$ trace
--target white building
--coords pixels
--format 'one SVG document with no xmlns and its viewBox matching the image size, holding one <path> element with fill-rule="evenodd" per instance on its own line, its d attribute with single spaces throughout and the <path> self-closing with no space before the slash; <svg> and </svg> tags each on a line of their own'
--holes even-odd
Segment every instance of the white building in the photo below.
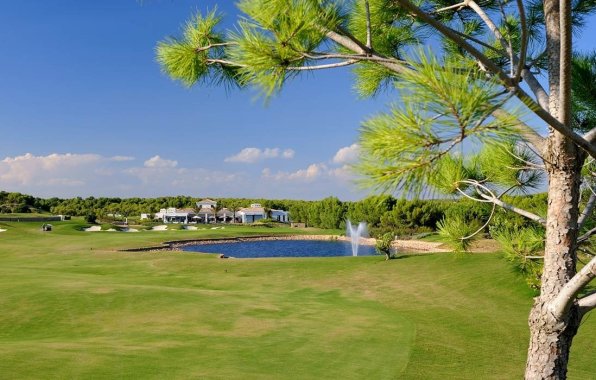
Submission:
<svg viewBox="0 0 596 380">
<path fill-rule="evenodd" d="M 220 222 L 227 223 L 233 221 L 234 217 L 234 212 L 226 208 L 223 208 L 217 212 L 217 220 Z"/>
<path fill-rule="evenodd" d="M 270 211 L 270 215 L 271 219 L 279 222 L 288 223 L 289 221 L 289 212 L 283 210 L 279 210 L 271 209 Z"/>
<path fill-rule="evenodd" d="M 166 223 L 183 223 L 187 224 L 193 221 L 193 217 L 196 215 L 193 209 L 178 209 L 171 207 L 173 208 L 162 209 L 154 215 L 154 219 L 159 219 Z"/>
<path fill-rule="evenodd" d="M 217 202 L 210 199 L 205 199 L 195 203 L 199 211 L 197 212 L 198 220 L 203 223 L 216 223 L 216 212 Z"/>
<path fill-rule="evenodd" d="M 235 214 L 240 217 L 242 223 L 252 223 L 258 220 L 266 218 L 266 213 L 264 208 L 259 203 L 251 204 L 249 208 L 242 208 Z"/>
</svg>

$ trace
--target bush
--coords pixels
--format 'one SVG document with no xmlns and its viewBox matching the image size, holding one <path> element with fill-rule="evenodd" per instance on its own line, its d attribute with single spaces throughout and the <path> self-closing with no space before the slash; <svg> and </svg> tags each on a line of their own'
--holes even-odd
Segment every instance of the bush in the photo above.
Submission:
<svg viewBox="0 0 596 380">
<path fill-rule="evenodd" d="M 392 259 L 391 252 L 393 238 L 393 235 L 390 233 L 386 233 L 381 236 L 382 237 L 377 238 L 375 248 L 377 253 L 386 256 L 386 260 Z"/>
</svg>

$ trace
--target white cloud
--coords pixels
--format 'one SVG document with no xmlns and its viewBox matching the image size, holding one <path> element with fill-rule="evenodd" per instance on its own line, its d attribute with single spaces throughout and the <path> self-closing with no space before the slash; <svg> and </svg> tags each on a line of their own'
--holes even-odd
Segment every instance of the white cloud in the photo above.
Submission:
<svg viewBox="0 0 596 380">
<path fill-rule="evenodd" d="M 45 156 L 36 156 L 30 153 L 13 157 L 7 157 L 0 161 L 0 183 L 5 184 L 13 184 L 23 186 L 41 186 L 46 185 L 53 186 L 57 184 L 68 186 L 81 181 L 76 176 L 83 176 L 86 170 L 90 167 L 102 161 L 102 156 L 94 154 L 73 154 L 69 153 L 63 154 L 52 154 Z"/>
<path fill-rule="evenodd" d="M 244 189 L 251 179 L 240 174 L 217 171 L 195 167 L 179 168 L 176 160 L 170 160 L 155 156 L 146 160 L 143 166 L 134 165 L 131 158 L 124 156 L 107 157 L 96 154 L 62 154 L 56 153 L 43 156 L 38 156 L 29 153 L 0 160 L 0 182 L 2 190 L 16 191 L 43 197 L 58 196 L 62 197 L 83 196 L 150 196 L 207 193 L 220 194 L 229 189 Z M 240 180 L 245 186 L 237 186 Z"/>
<path fill-rule="evenodd" d="M 152 157 L 144 162 L 144 166 L 148 168 L 173 168 L 177 167 L 178 163 L 177 161 L 173 160 L 164 159 L 162 158 L 158 155 Z"/>
<path fill-rule="evenodd" d="M 266 148 L 262 150 L 258 148 L 252 147 L 248 147 L 243 149 L 238 153 L 232 156 L 230 156 L 224 159 L 224 162 L 252 163 L 253 163 L 267 159 L 278 158 L 290 159 L 294 157 L 295 153 L 293 149 L 286 149 L 282 151 L 280 148 Z"/>
<path fill-rule="evenodd" d="M 356 162 L 359 156 L 360 152 L 360 148 L 359 144 L 355 143 L 350 146 L 339 149 L 336 153 L 332 159 L 333 163 L 340 164 L 348 164 Z"/>
</svg>

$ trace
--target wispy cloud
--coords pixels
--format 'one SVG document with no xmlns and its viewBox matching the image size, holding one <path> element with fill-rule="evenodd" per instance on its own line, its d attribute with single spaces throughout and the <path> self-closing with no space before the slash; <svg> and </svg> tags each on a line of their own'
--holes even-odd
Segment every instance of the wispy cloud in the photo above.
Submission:
<svg viewBox="0 0 596 380">
<path fill-rule="evenodd" d="M 243 149 L 238 153 L 234 155 L 228 157 L 224 159 L 225 162 L 246 163 L 253 163 L 268 159 L 278 158 L 289 159 L 293 158 L 295 155 L 295 151 L 292 149 L 288 149 L 282 150 L 279 148 L 267 148 L 263 149 L 252 147 L 248 147 Z"/>
</svg>

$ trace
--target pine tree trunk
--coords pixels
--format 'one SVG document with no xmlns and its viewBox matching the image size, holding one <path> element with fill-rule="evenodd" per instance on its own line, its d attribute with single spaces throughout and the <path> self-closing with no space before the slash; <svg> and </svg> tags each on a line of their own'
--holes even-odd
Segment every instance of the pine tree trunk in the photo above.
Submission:
<svg viewBox="0 0 596 380">
<path fill-rule="evenodd" d="M 549 306 L 559 293 L 561 289 L 576 273 L 576 247 L 580 176 L 583 155 L 574 145 L 557 133 L 553 133 L 549 139 L 549 146 L 546 159 L 549 177 L 547 222 L 544 267 L 540 296 L 536 300 L 529 317 L 530 339 L 526 369 L 526 379 L 565 379 L 571 344 L 579 326 L 580 319 L 577 306 L 573 305 L 567 313 L 560 319 L 555 318 Z"/>
</svg>

